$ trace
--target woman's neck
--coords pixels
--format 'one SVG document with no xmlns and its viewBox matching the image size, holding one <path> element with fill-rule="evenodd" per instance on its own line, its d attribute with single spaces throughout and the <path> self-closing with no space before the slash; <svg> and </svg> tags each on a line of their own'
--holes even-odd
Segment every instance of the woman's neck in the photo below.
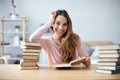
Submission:
<svg viewBox="0 0 120 80">
<path fill-rule="evenodd" d="M 61 37 L 58 36 L 54 34 L 52 37 L 53 37 L 53 39 L 57 45 L 61 46 L 62 45 L 62 41 Z"/>
</svg>

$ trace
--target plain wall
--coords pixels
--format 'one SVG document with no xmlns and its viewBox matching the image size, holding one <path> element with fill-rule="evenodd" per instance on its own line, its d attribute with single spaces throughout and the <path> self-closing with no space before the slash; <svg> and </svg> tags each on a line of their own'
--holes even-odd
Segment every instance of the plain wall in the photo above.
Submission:
<svg viewBox="0 0 120 80">
<path fill-rule="evenodd" d="M 119 38 L 120 30 L 120 0 L 15 0 L 16 9 L 16 13 L 20 15 L 21 16 L 27 16 L 28 18 L 28 30 L 30 33 L 30 34 L 38 28 L 40 24 L 46 22 L 49 18 L 49 14 L 51 10 L 62 9 L 66 9 L 68 12 L 71 18 L 73 24 L 73 28 L 74 32 L 79 34 L 80 35 L 82 40 L 87 41 L 111 41 L 116 43 L 120 43 L 120 36 Z M 0 0 L 0 17 L 7 16 L 12 12 L 12 9 L 11 5 L 10 0 Z"/>
</svg>

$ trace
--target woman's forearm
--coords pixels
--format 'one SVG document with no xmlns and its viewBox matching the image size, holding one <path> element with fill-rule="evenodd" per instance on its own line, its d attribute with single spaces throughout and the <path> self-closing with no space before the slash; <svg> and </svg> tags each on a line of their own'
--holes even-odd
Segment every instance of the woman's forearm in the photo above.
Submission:
<svg viewBox="0 0 120 80">
<path fill-rule="evenodd" d="M 52 25 L 52 23 L 50 22 L 48 22 L 39 28 L 34 32 L 33 33 L 29 38 L 30 41 L 36 42 L 41 39 L 41 37 L 46 31 L 47 33 L 47 31 Z"/>
</svg>

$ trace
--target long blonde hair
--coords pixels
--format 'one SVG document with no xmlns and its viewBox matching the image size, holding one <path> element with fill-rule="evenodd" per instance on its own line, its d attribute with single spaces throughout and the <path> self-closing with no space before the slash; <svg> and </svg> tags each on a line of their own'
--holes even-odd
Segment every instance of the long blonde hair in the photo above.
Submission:
<svg viewBox="0 0 120 80">
<path fill-rule="evenodd" d="M 66 17 L 67 21 L 67 25 L 68 25 L 67 31 L 63 34 L 62 39 L 63 42 L 64 40 L 64 43 L 61 48 L 61 56 L 60 63 L 69 63 L 72 59 L 73 61 L 74 55 L 75 57 L 75 53 L 76 47 L 77 47 L 79 42 L 80 42 L 80 39 L 78 35 L 74 33 L 73 32 L 72 27 L 72 23 L 70 18 L 66 10 L 57 10 L 56 13 L 55 19 L 53 24 L 54 24 L 57 17 L 57 16 L 61 15 L 65 17 Z M 52 26 L 51 29 L 54 34 L 53 28 Z"/>
</svg>

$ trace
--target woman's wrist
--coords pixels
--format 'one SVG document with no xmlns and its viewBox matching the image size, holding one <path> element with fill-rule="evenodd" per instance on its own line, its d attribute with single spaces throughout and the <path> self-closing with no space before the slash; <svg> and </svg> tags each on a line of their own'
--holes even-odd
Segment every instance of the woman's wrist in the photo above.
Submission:
<svg viewBox="0 0 120 80">
<path fill-rule="evenodd" d="M 47 28 L 49 28 L 54 24 L 49 20 L 46 22 L 45 23 L 43 26 Z"/>
<path fill-rule="evenodd" d="M 52 26 L 53 25 L 53 21 L 49 20 L 48 23 Z"/>
</svg>

